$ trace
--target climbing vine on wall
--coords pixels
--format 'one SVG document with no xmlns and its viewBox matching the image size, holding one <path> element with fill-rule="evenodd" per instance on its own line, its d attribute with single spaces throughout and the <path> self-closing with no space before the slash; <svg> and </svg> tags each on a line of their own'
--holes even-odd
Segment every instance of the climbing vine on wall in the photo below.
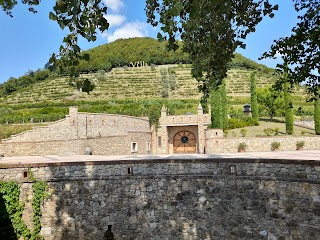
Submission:
<svg viewBox="0 0 320 240">
<path fill-rule="evenodd" d="M 29 170 L 29 177 L 32 182 L 33 197 L 32 198 L 32 215 L 33 231 L 29 230 L 27 226 L 22 219 L 22 215 L 24 208 L 24 204 L 19 200 L 20 192 L 20 185 L 16 182 L 11 181 L 9 182 L 0 182 L 0 194 L 3 200 L 4 204 L 0 206 L 6 209 L 0 209 L 0 213 L 1 212 L 6 212 L 9 217 L 12 224 L 12 227 L 16 236 L 6 236 L 6 239 L 18 239 L 21 235 L 25 239 L 35 240 L 36 239 L 41 239 L 40 233 L 41 227 L 41 222 L 40 222 L 42 214 L 41 209 L 41 205 L 45 198 L 49 197 L 48 190 L 48 185 L 45 181 L 41 181 L 35 180 L 30 169 Z M 9 230 L 4 228 L 8 228 L 11 226 L 0 226 L 0 232 L 4 231 L 6 233 L 10 232 Z"/>
<path fill-rule="evenodd" d="M 0 182 L 0 192 L 2 195 L 5 204 L 4 205 L 11 221 L 12 225 L 12 226 L 17 237 L 22 236 L 26 239 L 30 239 L 31 237 L 31 233 L 24 222 L 22 220 L 22 215 L 24 207 L 24 203 L 23 205 L 19 200 L 20 192 L 20 185 L 15 182 L 11 181 L 9 182 Z M 0 226 L 2 227 L 0 228 L 4 227 L 6 226 Z M 12 237 L 14 236 L 9 236 Z"/>
</svg>

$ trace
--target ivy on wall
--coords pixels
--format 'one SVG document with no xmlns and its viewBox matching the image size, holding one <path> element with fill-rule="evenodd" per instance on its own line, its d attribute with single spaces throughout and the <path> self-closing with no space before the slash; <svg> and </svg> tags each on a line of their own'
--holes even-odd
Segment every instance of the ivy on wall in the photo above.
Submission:
<svg viewBox="0 0 320 240">
<path fill-rule="evenodd" d="M 33 230 L 28 229 L 27 225 L 23 222 L 22 217 L 23 212 L 24 208 L 24 203 L 20 201 L 20 186 L 17 182 L 11 181 L 8 182 L 4 181 L 0 181 L 0 223 L 7 222 L 7 223 L 11 222 L 11 224 L 0 224 L 0 236 L 2 236 L 9 240 L 18 238 L 21 236 L 25 239 L 36 240 L 34 239 L 39 239 L 43 238 L 40 236 L 41 224 L 40 220 L 42 215 L 41 209 L 41 205 L 45 198 L 49 197 L 48 190 L 48 184 L 43 181 L 38 181 L 34 179 L 29 168 L 29 175 L 32 182 L 33 195 L 32 200 L 32 216 Z"/>
</svg>

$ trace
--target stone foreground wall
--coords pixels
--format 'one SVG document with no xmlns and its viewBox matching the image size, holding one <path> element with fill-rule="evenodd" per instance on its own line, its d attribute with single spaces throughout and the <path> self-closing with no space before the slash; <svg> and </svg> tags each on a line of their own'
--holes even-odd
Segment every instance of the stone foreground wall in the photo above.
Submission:
<svg viewBox="0 0 320 240">
<path fill-rule="evenodd" d="M 320 234 L 320 164 L 310 161 L 294 162 L 290 161 L 256 162 L 252 160 L 234 160 L 218 159 L 182 160 L 123 161 L 95 164 L 61 165 L 46 167 L 32 166 L 35 178 L 48 180 L 53 195 L 43 204 L 42 233 L 45 239 L 101 239 L 109 226 L 117 239 L 236 239 L 316 239 Z M 20 166 L 20 168 L 0 169 L 0 180 L 13 180 L 22 181 L 22 196 L 30 200 L 30 195 L 31 184 L 21 177 L 28 166 Z M 31 221 L 30 211 L 25 211 L 25 219 Z"/>
<path fill-rule="evenodd" d="M 207 134 L 206 143 L 206 153 L 220 153 L 237 152 L 239 143 L 242 142 L 247 144 L 246 152 L 256 152 L 271 151 L 271 144 L 274 142 L 279 142 L 280 146 L 279 151 L 291 151 L 296 150 L 296 143 L 299 141 L 304 141 L 305 145 L 303 149 L 308 150 L 316 150 L 320 149 L 320 137 L 317 136 L 313 137 L 302 137 L 304 136 L 298 137 L 291 136 L 283 137 L 252 137 L 234 138 L 230 137 L 226 138 L 215 138 Z"/>
</svg>

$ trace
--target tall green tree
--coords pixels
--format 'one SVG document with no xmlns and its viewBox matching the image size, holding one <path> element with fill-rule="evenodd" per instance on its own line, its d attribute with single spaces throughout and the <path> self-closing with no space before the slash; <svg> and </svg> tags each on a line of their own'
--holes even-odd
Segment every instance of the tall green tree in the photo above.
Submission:
<svg viewBox="0 0 320 240">
<path fill-rule="evenodd" d="M 257 97 L 260 111 L 260 115 L 266 114 L 269 115 L 271 121 L 275 116 L 279 115 L 283 114 L 284 105 L 284 101 L 283 94 L 275 89 L 270 87 L 266 88 L 262 88 L 257 90 Z"/>
<path fill-rule="evenodd" d="M 286 132 L 287 134 L 292 135 L 293 133 L 293 125 L 294 121 L 293 114 L 293 107 L 292 100 L 290 92 L 291 91 L 291 87 L 289 82 L 286 82 L 284 85 L 284 96 L 285 114 Z"/>
<path fill-rule="evenodd" d="M 256 74 L 253 72 L 250 77 L 250 85 L 251 101 L 251 105 L 252 117 L 256 123 L 257 122 L 259 121 L 259 113 L 257 97 L 256 86 Z"/>
<path fill-rule="evenodd" d="M 192 74 L 199 82 L 199 88 L 203 95 L 204 101 L 216 86 L 220 85 L 226 76 L 228 65 L 237 47 L 245 47 L 244 41 L 248 34 L 255 31 L 255 28 L 265 15 L 273 17 L 273 11 L 278 9 L 278 5 L 272 6 L 268 0 L 254 0 L 238 1 L 222 0 L 200 1 L 178 0 L 169 0 L 165 1 L 157 0 L 147 0 L 146 5 L 147 21 L 155 26 L 162 24 L 161 29 L 165 35 L 157 34 L 160 40 L 168 39 L 170 49 L 178 49 L 175 38 L 180 36 L 184 43 L 183 47 L 185 52 L 189 53 L 193 66 Z"/>
<path fill-rule="evenodd" d="M 211 111 L 211 127 L 214 128 L 228 129 L 228 108 L 227 95 L 226 84 L 224 80 L 222 84 L 223 85 L 221 85 L 213 91 L 212 92 L 210 97 Z"/>
<path fill-rule="evenodd" d="M 224 129 L 228 129 L 229 126 L 228 121 L 228 110 L 229 108 L 227 96 L 227 91 L 226 82 L 224 79 L 222 83 L 219 87 L 219 89 L 221 97 L 221 102 L 222 120 L 222 128 Z"/>
<path fill-rule="evenodd" d="M 315 98 L 314 103 L 314 115 L 315 129 L 315 133 L 318 135 L 320 135 L 320 98 L 319 96 Z"/>
<path fill-rule="evenodd" d="M 283 37 L 273 42 L 275 43 L 271 46 L 271 50 L 263 54 L 262 58 L 266 58 L 270 57 L 275 58 L 280 55 L 283 60 L 283 64 L 278 64 L 277 68 L 283 72 L 284 72 L 289 64 L 288 75 L 291 85 L 294 83 L 298 84 L 303 82 L 307 84 L 308 90 L 314 98 L 318 98 L 320 81 L 319 71 L 320 67 L 320 43 L 319 39 L 320 29 L 320 0 L 292 0 L 294 4 L 294 7 L 298 14 L 298 23 L 292 30 L 291 36 Z"/>
<path fill-rule="evenodd" d="M 210 98 L 211 110 L 211 127 L 214 128 L 223 128 L 223 121 L 222 110 L 222 106 L 221 91 L 218 90 L 220 89 L 217 89 L 213 91 L 212 90 Z"/>
</svg>

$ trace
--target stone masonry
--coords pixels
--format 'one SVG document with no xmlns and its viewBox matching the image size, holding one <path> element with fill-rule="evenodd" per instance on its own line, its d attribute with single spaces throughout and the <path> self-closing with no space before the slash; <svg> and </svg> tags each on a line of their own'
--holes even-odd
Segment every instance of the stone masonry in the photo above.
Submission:
<svg viewBox="0 0 320 240">
<path fill-rule="evenodd" d="M 121 161 L 97 162 L 59 163 L 47 165 L 43 164 L 14 165 L 0 166 L 0 180 L 14 180 L 21 183 L 22 196 L 27 202 L 30 197 L 31 182 L 22 174 L 30 166 L 35 178 L 45 180 L 49 183 L 52 196 L 46 200 L 42 208 L 42 234 L 45 239 L 57 240 L 62 239 L 103 239 L 103 235 L 109 226 L 117 239 L 157 239 L 161 240 L 190 239 L 302 239 L 316 239 L 320 234 L 320 162 L 316 161 L 239 159 L 193 159 L 191 154 L 188 159 L 184 158 L 151 160 L 143 159 Z M 30 211 L 26 209 L 24 219 L 31 222 Z"/>
<path fill-rule="evenodd" d="M 4 139 L 0 144 L 0 153 L 6 156 L 41 155 L 80 155 L 84 154 L 86 148 L 89 147 L 95 155 L 151 154 L 151 132 L 148 120 L 143 118 L 139 118 L 128 116 L 109 114 L 101 114 L 79 113 L 77 107 L 70 107 L 69 112 L 65 119 L 52 123 L 44 127 L 35 127 L 34 129 L 15 135 L 8 139 Z M 132 143 L 135 143 L 136 149 L 132 149 Z"/>
</svg>

